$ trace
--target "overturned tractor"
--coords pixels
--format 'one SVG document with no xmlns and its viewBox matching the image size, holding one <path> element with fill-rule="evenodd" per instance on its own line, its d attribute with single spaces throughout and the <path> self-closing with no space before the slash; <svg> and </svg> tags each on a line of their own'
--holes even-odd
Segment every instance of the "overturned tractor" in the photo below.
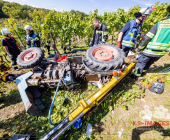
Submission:
<svg viewBox="0 0 170 140">
<path fill-rule="evenodd" d="M 33 68 L 33 70 L 17 78 L 16 81 L 22 99 L 27 112 L 32 115 L 38 116 L 41 115 L 40 108 L 42 104 L 39 99 L 40 93 L 37 87 L 44 87 L 55 88 L 61 86 L 66 87 L 66 90 L 70 90 L 75 88 L 80 85 L 79 81 L 76 79 L 80 79 L 88 81 L 98 86 L 99 90 L 92 94 L 88 99 L 80 101 L 79 107 L 72 112 L 62 121 L 45 135 L 41 138 L 42 140 L 51 139 L 56 139 L 63 133 L 71 126 L 80 119 L 84 120 L 111 92 L 116 86 L 119 83 L 128 75 L 135 66 L 135 62 L 129 63 L 125 63 L 125 57 L 123 51 L 117 47 L 111 45 L 101 44 L 103 45 L 94 46 L 90 48 L 86 51 L 85 56 L 76 56 L 66 57 L 61 61 L 59 62 L 56 56 L 49 57 L 43 61 L 44 54 L 41 49 L 37 48 L 30 48 L 22 52 L 17 59 L 18 59 L 18 65 L 25 68 Z M 67 132 L 64 137 L 68 135 Z"/>
<path fill-rule="evenodd" d="M 111 45 L 101 44 L 103 45 L 94 46 L 90 48 L 86 51 L 84 61 L 82 56 L 76 56 L 68 57 L 58 63 L 55 56 L 49 57 L 43 61 L 44 57 L 44 53 L 41 49 L 36 47 L 27 49 L 22 52 L 17 58 L 17 62 L 20 67 L 27 68 L 33 68 L 33 70 L 17 78 L 16 81 L 19 90 L 27 112 L 32 115 L 36 115 L 37 116 L 41 115 L 40 111 L 40 107 L 41 101 L 37 98 L 40 96 L 40 92 L 38 91 L 38 87 L 44 87 L 46 86 L 50 88 L 56 88 L 60 80 L 61 80 L 60 86 L 65 87 L 69 90 L 74 88 L 80 84 L 76 79 L 81 78 L 82 80 L 86 80 L 91 82 L 99 87 L 100 87 L 106 83 L 112 78 L 113 72 L 120 75 L 121 71 L 126 68 L 124 52 L 117 47 Z"/>
</svg>

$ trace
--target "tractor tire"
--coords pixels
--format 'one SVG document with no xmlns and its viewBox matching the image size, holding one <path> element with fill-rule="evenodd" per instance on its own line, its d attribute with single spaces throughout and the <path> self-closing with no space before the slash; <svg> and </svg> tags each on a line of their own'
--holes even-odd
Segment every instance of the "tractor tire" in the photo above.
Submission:
<svg viewBox="0 0 170 140">
<path fill-rule="evenodd" d="M 29 68 L 33 68 L 41 63 L 44 57 L 44 53 L 43 50 L 39 49 L 41 48 L 35 47 L 31 47 L 33 48 L 29 48 L 20 53 L 17 58 L 17 63 L 20 67 L 28 69 Z"/>
<path fill-rule="evenodd" d="M 111 45 L 104 44 L 100 45 L 94 46 L 88 49 L 85 55 L 85 63 L 89 69 L 90 69 L 94 71 L 111 71 L 117 69 L 121 69 L 122 66 L 125 62 L 125 55 L 123 51 L 119 48 L 115 46 Z"/>
</svg>

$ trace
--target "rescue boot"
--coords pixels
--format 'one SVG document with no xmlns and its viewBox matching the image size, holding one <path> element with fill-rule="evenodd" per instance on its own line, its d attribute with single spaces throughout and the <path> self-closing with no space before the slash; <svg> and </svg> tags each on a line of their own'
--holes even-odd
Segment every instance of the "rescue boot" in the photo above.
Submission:
<svg viewBox="0 0 170 140">
<path fill-rule="evenodd" d="M 143 70 L 142 74 L 140 75 L 142 76 L 146 75 L 146 71 L 148 70 Z"/>
</svg>

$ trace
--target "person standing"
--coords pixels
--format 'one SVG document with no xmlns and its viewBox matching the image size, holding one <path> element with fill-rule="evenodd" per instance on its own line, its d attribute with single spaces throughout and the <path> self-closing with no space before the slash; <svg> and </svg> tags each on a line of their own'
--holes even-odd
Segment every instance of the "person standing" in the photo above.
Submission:
<svg viewBox="0 0 170 140">
<path fill-rule="evenodd" d="M 147 18 L 154 10 L 156 8 L 152 8 L 148 7 L 146 8 L 144 8 L 139 11 L 139 12 L 134 14 L 134 16 L 137 18 L 134 20 L 128 21 L 122 29 L 119 35 L 117 45 L 119 47 L 125 52 L 125 56 L 127 56 L 129 52 L 133 47 L 135 43 L 139 38 L 139 37 L 142 38 L 145 36 L 142 32 L 141 34 L 142 28 L 142 24 Z"/>
<path fill-rule="evenodd" d="M 29 25 L 27 25 L 23 28 L 25 29 L 27 33 L 26 38 L 26 43 L 28 47 L 40 47 L 40 37 L 36 34 L 35 34 L 33 30 L 35 30 Z"/>
<path fill-rule="evenodd" d="M 93 24 L 95 28 L 94 27 L 93 36 L 92 40 L 91 40 L 89 45 L 91 46 L 100 44 L 104 44 L 108 38 L 108 34 L 106 25 L 103 24 L 99 22 L 99 21 L 97 18 L 93 20 Z"/>
<path fill-rule="evenodd" d="M 139 12 L 134 14 L 136 18 L 135 20 L 128 21 L 122 29 L 120 33 L 119 33 L 117 45 L 119 47 L 124 51 L 126 58 L 129 52 L 133 47 L 135 43 L 135 42 L 141 35 L 142 27 L 143 17 L 141 13 Z"/>
<path fill-rule="evenodd" d="M 170 54 L 170 6 L 167 7 L 168 14 L 167 18 L 165 20 L 157 22 L 150 30 L 145 36 L 141 42 L 137 51 L 139 52 L 142 51 L 135 68 L 134 74 L 130 76 L 134 79 L 138 79 L 136 78 L 142 75 L 141 74 L 147 70 L 154 62 L 158 60 L 163 56 L 169 51 L 169 56 Z"/>
<path fill-rule="evenodd" d="M 2 47 L 3 45 L 11 61 L 11 64 L 14 69 L 18 69 L 16 60 L 18 55 L 19 55 L 22 50 L 21 49 L 20 45 L 16 42 L 15 38 L 11 36 L 11 32 L 9 32 L 7 28 L 4 28 L 1 30 L 1 34 L 5 36 L 4 39 L 3 37 L 1 41 Z"/>
</svg>

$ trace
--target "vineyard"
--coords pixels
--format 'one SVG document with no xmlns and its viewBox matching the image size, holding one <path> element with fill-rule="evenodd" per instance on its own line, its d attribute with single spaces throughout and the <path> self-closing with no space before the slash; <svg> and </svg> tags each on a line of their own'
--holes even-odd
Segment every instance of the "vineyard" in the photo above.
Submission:
<svg viewBox="0 0 170 140">
<path fill-rule="evenodd" d="M 117 40 L 118 34 L 127 21 L 135 19 L 134 13 L 138 12 L 141 8 L 138 6 L 134 6 L 126 12 L 125 13 L 124 9 L 119 9 L 115 12 L 107 13 L 106 11 L 103 16 L 99 15 L 98 16 L 98 12 L 97 8 L 94 12 L 89 12 L 89 15 L 82 18 L 81 14 L 73 14 L 70 12 L 61 12 L 49 11 L 48 15 L 44 11 L 35 9 L 32 14 L 32 20 L 25 19 L 17 19 L 11 18 L 5 19 L 1 19 L 1 23 L 0 28 L 4 27 L 9 28 L 9 29 L 14 37 L 19 40 L 23 48 L 25 48 L 25 33 L 26 35 L 24 28 L 25 25 L 30 25 L 34 28 L 35 32 L 35 33 L 39 34 L 41 38 L 41 42 L 42 46 L 44 45 L 47 39 L 53 41 L 56 45 L 58 44 L 62 45 L 61 44 L 65 45 L 70 39 L 73 45 L 77 45 L 80 43 L 84 43 L 88 46 L 90 40 L 91 40 L 94 27 L 92 23 L 94 19 L 94 18 L 98 18 L 100 22 L 101 22 L 106 25 L 107 25 L 109 35 L 112 36 L 112 42 L 116 42 Z M 153 6 L 151 7 L 156 8 L 154 11 L 148 18 L 144 23 L 143 28 L 143 32 L 145 33 L 157 22 L 161 20 L 166 18 L 167 14 L 166 8 L 169 4 L 168 3 L 164 3 L 160 5 L 159 6 L 159 2 L 158 2 Z M 7 11 L 9 9 L 6 9 L 2 8 L 3 11 Z"/>
<path fill-rule="evenodd" d="M 8 28 L 12 35 L 17 41 L 23 50 L 27 49 L 25 41 L 26 32 L 24 29 L 24 25 L 30 25 L 34 30 L 34 32 L 40 36 L 42 49 L 45 44 L 46 44 L 47 40 L 55 44 L 62 54 L 64 51 L 62 45 L 65 47 L 69 43 L 71 42 L 71 49 L 78 48 L 87 49 L 93 34 L 94 27 L 92 23 L 95 18 L 98 18 L 100 22 L 106 25 L 108 30 L 109 38 L 106 42 L 106 44 L 116 44 L 118 39 L 118 35 L 122 28 L 126 23 L 127 21 L 135 19 L 134 13 L 139 12 L 142 7 L 135 6 L 126 11 L 120 8 L 115 12 L 106 12 L 102 15 L 99 15 L 97 9 L 87 15 L 84 15 L 79 12 L 58 12 L 49 10 L 35 9 L 31 9 L 27 12 L 18 5 L 14 4 L 14 10 L 16 5 L 19 10 L 11 14 L 10 6 L 6 4 L 2 7 L 2 12 L 5 13 L 6 17 L 0 18 L 0 29 L 4 28 Z M 170 100 L 168 96 L 164 94 L 160 97 L 150 95 L 146 96 L 146 92 L 139 87 L 138 84 L 129 85 L 128 78 L 126 78 L 124 82 L 119 85 L 115 91 L 111 93 L 110 97 L 105 100 L 84 122 L 82 127 L 80 130 L 76 130 L 67 138 L 72 140 L 79 139 L 88 139 L 86 135 L 86 128 L 89 122 L 93 125 L 93 131 L 91 139 L 101 140 L 102 139 L 119 139 L 116 132 L 123 128 L 125 134 L 121 139 L 131 139 L 132 130 L 134 130 L 133 119 L 134 115 L 138 120 L 140 117 L 136 117 L 141 109 L 144 102 L 138 99 L 146 98 L 150 104 L 154 104 L 155 101 L 163 104 L 164 101 L 166 107 L 170 109 L 168 103 Z M 29 134 L 33 136 L 37 139 L 41 138 L 48 131 L 54 127 L 48 123 L 48 116 L 47 116 L 51 101 L 55 92 L 55 89 L 51 89 L 46 91 L 40 91 L 44 93 L 41 99 L 43 104 L 45 104 L 43 111 L 43 116 L 37 117 L 29 115 L 25 112 L 21 98 L 15 83 L 11 83 L 8 85 L 4 85 L 0 83 L 1 88 L 0 91 L 0 96 L 6 97 L 4 105 L 0 105 L 1 116 L 0 123 L 0 138 L 8 139 L 13 134 Z M 78 106 L 80 100 L 85 98 L 96 90 L 96 87 L 88 83 L 82 83 L 81 88 L 76 91 L 66 92 L 65 89 L 60 89 L 55 101 L 52 113 L 52 119 L 55 124 L 59 122 Z M 155 9 L 143 24 L 142 32 L 146 34 L 154 24 L 166 18 L 167 14 L 166 8 L 170 3 L 164 3 L 160 4 L 158 2 L 151 7 Z M 146 76 L 146 80 L 144 80 L 142 84 L 146 86 L 151 80 L 151 77 L 156 77 L 155 73 Z M 170 62 L 166 54 L 157 64 L 158 67 L 164 62 Z M 170 86 L 169 79 L 168 81 L 170 75 L 160 75 L 167 80 L 164 81 Z M 154 139 L 163 139 L 163 136 L 153 136 L 155 134 L 148 134 Z M 62 105 L 63 101 L 66 96 L 69 98 L 67 105 Z M 165 129 L 167 134 L 169 135 L 169 125 Z M 3 46 L 0 43 L 0 50 L 4 50 Z M 168 87 L 165 92 L 169 94 L 170 92 Z M 142 139 L 149 139 L 146 135 Z M 30 70 L 22 70 L 22 72 L 27 72 Z M 11 112 L 6 112 L 6 110 L 11 110 Z M 0 40 L 4 37 L 0 36 Z M 151 102 L 148 98 L 152 98 Z M 21 15 L 18 18 L 17 15 Z M 47 57 L 47 52 L 45 52 L 45 53 Z M 132 109 L 128 109 L 129 106 Z M 136 98 L 138 98 L 136 103 Z"/>
</svg>

